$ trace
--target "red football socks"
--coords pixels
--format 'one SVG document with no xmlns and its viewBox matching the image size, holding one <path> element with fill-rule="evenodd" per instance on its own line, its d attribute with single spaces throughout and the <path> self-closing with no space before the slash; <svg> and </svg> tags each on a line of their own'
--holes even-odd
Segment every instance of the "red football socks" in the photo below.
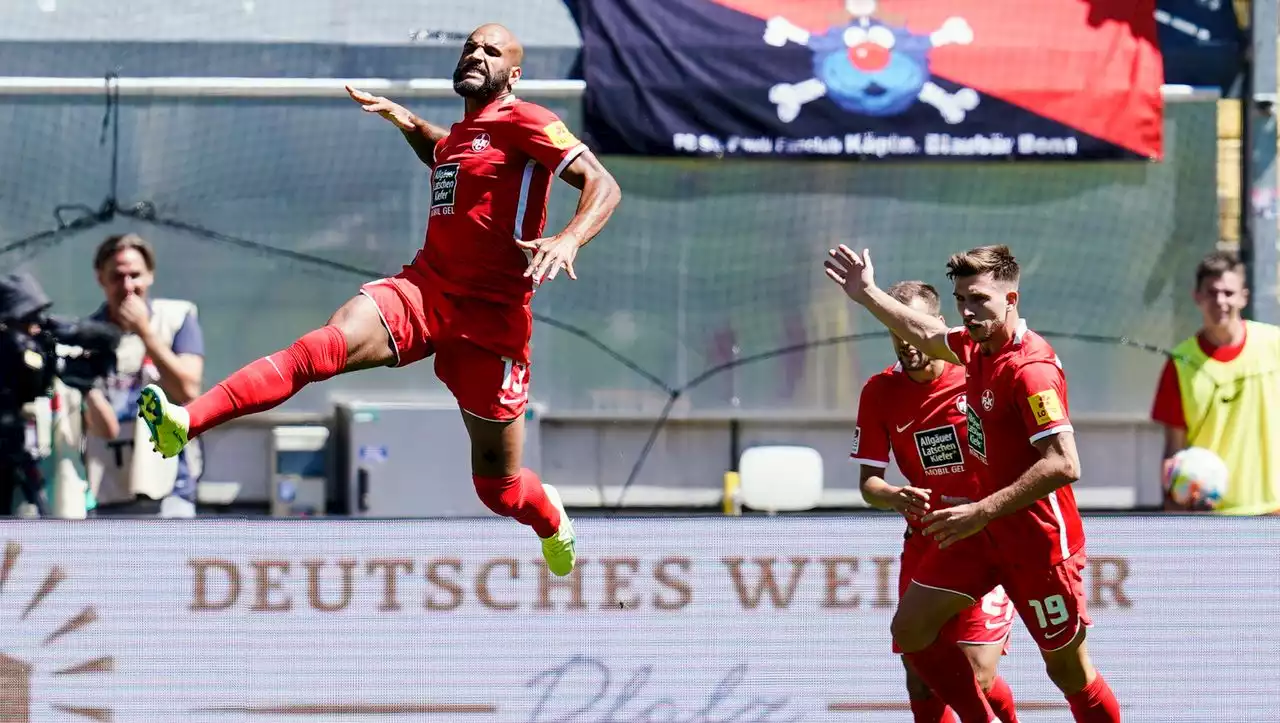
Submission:
<svg viewBox="0 0 1280 723">
<path fill-rule="evenodd" d="M 473 477 L 476 490 L 482 502 L 496 514 L 512 518 L 533 528 L 538 536 L 544 538 L 550 537 L 558 531 L 561 522 L 559 510 L 550 501 L 537 474 L 524 467 L 519 474 L 502 478 Z"/>
<path fill-rule="evenodd" d="M 1006 681 L 1001 676 L 996 676 L 992 683 L 991 687 L 986 693 L 987 701 L 998 719 L 1003 723 L 1017 723 L 1016 713 L 1013 693 Z"/>
<path fill-rule="evenodd" d="M 935 696 L 925 700 L 911 700 L 910 704 L 914 723 L 956 723 L 956 718 L 947 705 L 940 699 Z"/>
<path fill-rule="evenodd" d="M 1066 697 L 1076 723 L 1119 723 L 1121 719 L 1120 708 L 1113 692 L 1102 676 L 1098 675 L 1094 680 L 1082 690 Z"/>
<path fill-rule="evenodd" d="M 347 359 L 347 345 L 343 333 L 334 326 L 326 326 L 306 334 L 289 347 L 243 367 L 186 406 L 190 419 L 188 437 L 192 438 L 231 419 L 268 410 L 279 405 L 300 391 L 306 384 L 331 378 L 343 370 Z"/>
<path fill-rule="evenodd" d="M 962 650 L 952 643 L 935 640 L 928 648 L 906 655 L 912 666 L 929 687 L 944 701 L 949 705 L 963 723 L 991 723 L 996 717 L 979 684 L 968 659 Z"/>
</svg>

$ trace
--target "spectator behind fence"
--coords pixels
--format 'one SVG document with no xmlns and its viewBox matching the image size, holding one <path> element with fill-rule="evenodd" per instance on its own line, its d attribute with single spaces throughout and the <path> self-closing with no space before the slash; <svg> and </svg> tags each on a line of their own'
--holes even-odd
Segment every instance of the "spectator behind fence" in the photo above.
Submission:
<svg viewBox="0 0 1280 723">
<path fill-rule="evenodd" d="M 176 458 L 166 459 L 154 451 L 145 426 L 138 417 L 137 398 L 142 387 L 152 383 L 159 384 L 172 399 L 188 402 L 200 393 L 203 368 L 203 340 L 195 305 L 188 301 L 150 298 L 148 292 L 155 279 L 155 252 L 149 243 L 135 233 L 108 237 L 98 248 L 92 264 L 107 300 L 91 318 L 111 322 L 126 332 L 117 350 L 117 372 L 85 396 L 86 466 L 91 490 L 98 501 L 96 515 L 132 515 L 191 516 L 195 514 L 196 484 L 203 468 L 199 446 L 189 446 Z"/>
<path fill-rule="evenodd" d="M 1248 299 L 1244 265 L 1234 253 L 1214 252 L 1201 261 L 1196 270 L 1194 298 L 1204 318 L 1201 330 L 1177 346 L 1164 368 L 1153 403 L 1152 418 L 1165 427 L 1164 480 L 1174 455 L 1187 447 L 1201 447 L 1215 452 L 1226 464 L 1229 474 L 1227 489 L 1218 511 L 1245 516 L 1280 512 L 1280 327 L 1241 318 Z M 1182 509 L 1170 499 L 1166 482 L 1165 509 Z"/>
</svg>

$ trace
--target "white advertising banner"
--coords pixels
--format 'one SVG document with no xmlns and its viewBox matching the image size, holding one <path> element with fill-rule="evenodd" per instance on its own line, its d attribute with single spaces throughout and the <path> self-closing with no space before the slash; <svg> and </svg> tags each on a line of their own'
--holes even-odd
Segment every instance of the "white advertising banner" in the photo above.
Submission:
<svg viewBox="0 0 1280 723">
<path fill-rule="evenodd" d="M 909 721 L 901 664 L 890 652 L 889 633 L 903 525 L 886 515 L 856 517 L 581 519 L 579 571 L 563 580 L 545 572 L 533 533 L 508 520 L 395 521 L 11 521 L 0 527 L 0 721 L 218 721 L 422 721 L 586 722 Z M 1094 626 L 1088 637 L 1094 660 L 1122 701 L 1126 721 L 1276 721 L 1280 705 L 1280 518 L 1093 517 L 1086 519 L 1091 558 L 1085 579 Z M 1003 667 L 1027 723 L 1071 720 L 1063 699 L 1044 674 L 1040 656 L 1020 626 Z"/>
</svg>

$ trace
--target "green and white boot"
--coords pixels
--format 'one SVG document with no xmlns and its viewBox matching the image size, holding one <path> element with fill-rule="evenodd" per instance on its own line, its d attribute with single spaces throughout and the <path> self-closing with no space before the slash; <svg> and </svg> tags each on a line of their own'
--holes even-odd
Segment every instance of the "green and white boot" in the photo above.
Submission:
<svg viewBox="0 0 1280 723">
<path fill-rule="evenodd" d="M 170 458 L 179 454 L 188 442 L 189 416 L 184 407 L 170 402 L 161 388 L 153 383 L 143 388 L 138 399 L 139 415 L 148 426 L 154 447 L 163 457 Z"/>
<path fill-rule="evenodd" d="M 560 512 L 560 527 L 552 537 L 542 538 L 542 552 L 548 568 L 554 574 L 562 577 L 569 575 L 573 570 L 576 562 L 575 533 L 572 523 L 564 507 L 557 490 L 551 485 L 543 484 L 544 491 L 551 502 Z"/>
</svg>

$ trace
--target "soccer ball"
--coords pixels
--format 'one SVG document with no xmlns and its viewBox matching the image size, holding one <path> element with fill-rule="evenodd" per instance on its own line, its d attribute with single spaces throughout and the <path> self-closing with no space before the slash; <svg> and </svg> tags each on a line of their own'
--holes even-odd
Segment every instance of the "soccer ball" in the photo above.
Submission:
<svg viewBox="0 0 1280 723">
<path fill-rule="evenodd" d="M 1228 480 L 1228 470 L 1222 459 L 1212 451 L 1201 447 L 1191 447 L 1174 454 L 1165 482 L 1173 501 L 1178 505 L 1186 507 L 1198 501 L 1197 509 L 1215 509 L 1219 506 L 1226 491 Z"/>
</svg>

